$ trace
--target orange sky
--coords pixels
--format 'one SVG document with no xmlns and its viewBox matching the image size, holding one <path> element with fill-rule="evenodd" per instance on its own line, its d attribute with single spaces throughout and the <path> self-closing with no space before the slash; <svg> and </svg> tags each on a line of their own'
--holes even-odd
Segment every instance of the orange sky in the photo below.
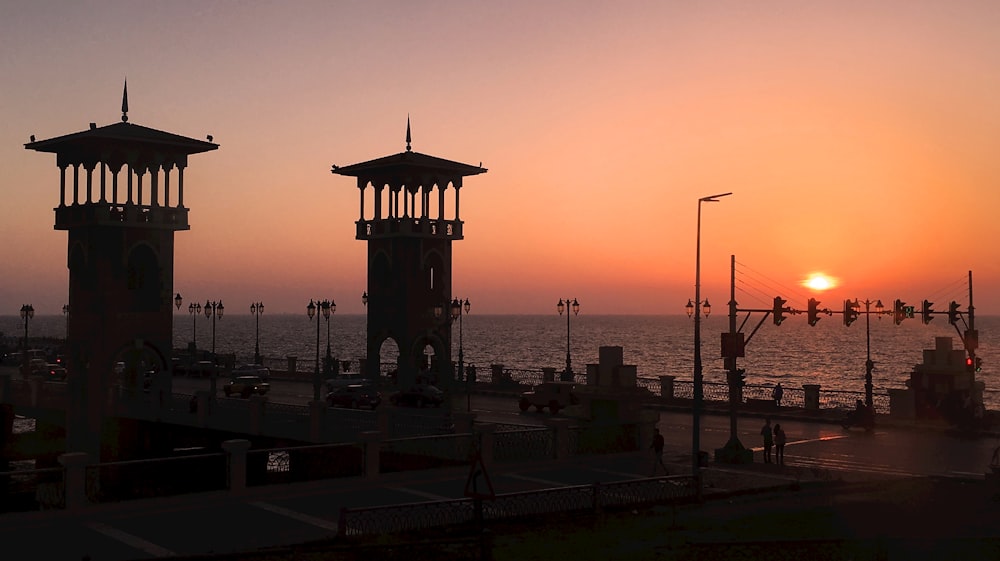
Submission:
<svg viewBox="0 0 1000 561">
<path fill-rule="evenodd" d="M 967 304 L 966 273 L 973 271 L 979 313 L 1000 313 L 1000 271 L 997 133 L 1000 129 L 1000 5 L 993 2 L 717 2 L 705 7 L 685 2 L 103 2 L 74 6 L 24 1 L 0 5 L 0 190 L 0 315 L 13 315 L 26 302 L 42 313 L 59 313 L 67 295 L 66 232 L 52 230 L 59 181 L 54 156 L 23 150 L 30 134 L 44 139 L 118 121 L 123 78 L 129 79 L 130 122 L 197 138 L 212 134 L 221 149 L 192 157 L 185 178 L 191 230 L 177 233 L 174 288 L 190 300 L 223 299 L 230 314 L 260 299 L 270 312 L 304 312 L 310 298 L 334 298 L 342 313 L 360 313 L 365 280 L 365 244 L 353 238 L 359 195 L 352 179 L 329 174 L 330 164 L 346 165 L 402 151 L 407 114 L 412 118 L 413 150 L 488 168 L 490 172 L 467 179 L 461 200 L 466 238 L 454 244 L 454 295 L 470 298 L 474 313 L 554 313 L 559 297 L 579 298 L 582 313 L 680 313 L 694 292 L 697 198 L 731 190 L 734 195 L 702 208 L 702 293 L 719 309 L 728 300 L 730 254 L 740 262 L 737 299 L 743 307 L 763 306 L 779 293 L 800 309 L 812 293 L 799 284 L 813 271 L 824 271 L 840 283 L 818 298 L 834 309 L 846 298 L 932 300 L 941 311 L 951 299 Z"/>
</svg>

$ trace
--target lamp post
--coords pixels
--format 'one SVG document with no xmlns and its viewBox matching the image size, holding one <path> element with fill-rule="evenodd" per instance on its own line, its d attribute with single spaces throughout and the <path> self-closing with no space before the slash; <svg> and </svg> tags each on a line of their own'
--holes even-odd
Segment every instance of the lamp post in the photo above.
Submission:
<svg viewBox="0 0 1000 561">
<path fill-rule="evenodd" d="M 23 372 L 26 377 L 29 373 L 30 369 L 29 365 L 28 340 L 28 328 L 29 320 L 33 318 L 34 314 L 34 307 L 30 304 L 26 304 L 21 307 L 20 312 L 20 316 L 24 323 L 23 354 L 22 352 L 23 366 Z"/>
<path fill-rule="evenodd" d="M 369 377 L 368 372 L 371 367 L 369 363 L 368 351 L 367 316 L 366 314 L 366 323 L 364 355 L 364 364 L 363 368 L 359 363 L 359 370 L 362 377 Z M 368 292 L 364 290 L 361 300 L 366 310 L 367 315 L 367 306 L 369 299 Z M 376 375 L 374 379 L 378 379 L 381 374 L 379 364 L 376 368 Z"/>
<path fill-rule="evenodd" d="M 325 362 L 324 370 L 325 374 L 331 374 L 333 369 L 333 358 L 331 352 L 330 329 L 330 318 L 335 312 L 336 306 L 331 299 L 328 313 L 326 309 L 324 309 L 324 315 L 327 331 L 327 338 Z"/>
<path fill-rule="evenodd" d="M 320 334 L 320 317 L 323 316 L 328 320 L 331 313 L 331 309 L 335 309 L 335 303 L 331 300 L 326 300 L 320 301 L 311 299 L 307 309 L 307 313 L 310 320 L 315 316 L 316 318 L 316 349 L 313 385 L 313 402 L 320 402 L 321 375 L 319 354 Z M 321 312 L 317 315 L 317 309 Z"/>
<path fill-rule="evenodd" d="M 866 363 L 865 394 L 866 404 L 869 408 L 873 406 L 873 377 L 874 363 L 871 359 L 870 328 L 871 303 L 870 299 L 865 301 L 866 329 Z M 882 302 L 879 300 L 875 302 L 875 312 L 880 320 L 885 311 Z"/>
<path fill-rule="evenodd" d="M 557 304 L 557 311 L 561 316 L 566 309 L 567 330 L 567 342 L 566 363 L 566 367 L 564 376 L 564 380 L 572 381 L 573 378 L 571 364 L 570 339 L 570 314 L 566 307 L 570 306 L 574 315 L 579 314 L 579 302 L 574 298 L 570 304 L 570 299 L 566 298 L 564 303 L 563 299 L 560 299 Z"/>
<path fill-rule="evenodd" d="M 701 350 L 700 313 L 694 313 L 694 357 L 692 423 L 692 475 L 696 478 L 697 488 L 696 492 L 700 498 L 701 493 L 700 462 L 700 417 L 703 404 L 703 388 Z M 703 305 L 700 293 L 700 242 L 701 220 L 701 206 L 703 202 L 718 202 L 718 198 L 731 195 L 731 191 L 726 193 L 699 198 L 697 216 L 696 251 L 695 296 L 694 302 L 688 302 L 691 307 Z"/>
<path fill-rule="evenodd" d="M 259 350 L 259 316 L 263 314 L 264 306 L 262 302 L 251 303 L 250 309 L 252 314 L 255 318 L 255 341 L 254 364 L 260 365 L 262 362 Z"/>
<path fill-rule="evenodd" d="M 66 338 L 68 339 L 69 338 L 68 325 L 69 318 L 70 308 L 69 304 L 64 304 L 63 308 L 62 306 L 62 311 L 66 320 Z"/>
<path fill-rule="evenodd" d="M 223 317 L 224 307 L 221 300 L 217 302 L 211 301 L 206 301 L 204 308 L 205 317 L 212 319 L 212 344 L 211 348 L 212 356 L 212 364 L 210 392 L 210 396 L 213 401 L 216 397 L 217 385 L 217 367 L 215 343 L 216 339 L 216 318 L 220 319 Z"/>
<path fill-rule="evenodd" d="M 470 303 L 467 297 L 464 301 L 456 298 L 451 302 L 450 308 L 450 312 L 452 320 L 459 319 L 459 330 L 460 334 L 458 378 L 463 381 L 464 379 L 467 399 L 467 412 L 471 410 L 471 397 L 468 377 L 465 375 L 464 362 L 463 333 L 462 316 L 469 313 L 470 309 Z"/>
<path fill-rule="evenodd" d="M 202 310 L 202 306 L 198 303 L 192 303 L 188 305 L 188 310 L 191 315 L 193 320 L 192 333 L 192 349 L 195 355 L 197 351 L 196 338 L 196 324 L 197 318 L 200 314 Z M 197 357 L 192 357 L 193 360 Z"/>
</svg>

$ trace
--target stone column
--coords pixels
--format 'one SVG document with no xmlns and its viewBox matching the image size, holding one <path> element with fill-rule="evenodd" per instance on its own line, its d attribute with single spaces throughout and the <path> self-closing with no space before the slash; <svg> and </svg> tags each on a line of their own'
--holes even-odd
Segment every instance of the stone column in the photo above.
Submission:
<svg viewBox="0 0 1000 561">
<path fill-rule="evenodd" d="M 247 474 L 247 452 L 251 445 L 250 440 L 240 439 L 233 439 L 222 442 L 221 446 L 227 455 L 228 487 L 230 494 L 237 495 L 243 494 L 246 490 Z"/>
<path fill-rule="evenodd" d="M 378 479 L 380 471 L 380 453 L 382 434 L 378 431 L 364 431 L 359 434 L 363 447 L 364 467 L 364 477 L 369 480 Z"/>
<path fill-rule="evenodd" d="M 660 396 L 662 400 L 669 401 L 673 400 L 674 396 L 674 382 L 677 377 L 670 375 L 659 375 L 660 383 Z"/>
<path fill-rule="evenodd" d="M 816 384 L 803 384 L 804 394 L 804 407 L 808 410 L 819 410 L 819 405 L 820 385 Z"/>
<path fill-rule="evenodd" d="M 68 511 L 81 509 L 86 507 L 88 503 L 86 492 L 86 468 L 89 463 L 89 455 L 82 452 L 60 454 L 57 461 L 63 466 L 65 471 L 64 482 L 65 509 Z"/>
<path fill-rule="evenodd" d="M 559 460 L 569 458 L 572 452 L 569 445 L 569 427 L 572 422 L 570 419 L 558 418 L 550 418 L 545 420 L 545 426 L 549 428 L 552 433 L 554 446 L 553 452 L 555 459 Z"/>
<path fill-rule="evenodd" d="M 555 375 L 556 367 L 542 367 L 543 375 L 543 382 L 551 382 L 555 381 Z"/>
</svg>

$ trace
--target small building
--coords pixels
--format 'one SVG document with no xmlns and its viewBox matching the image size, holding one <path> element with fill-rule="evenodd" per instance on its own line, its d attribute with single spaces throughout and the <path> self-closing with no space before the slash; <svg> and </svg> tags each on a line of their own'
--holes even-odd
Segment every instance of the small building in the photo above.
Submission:
<svg viewBox="0 0 1000 561">
<path fill-rule="evenodd" d="M 966 350 L 953 348 L 953 339 L 949 337 L 935 337 L 935 349 L 924 349 L 923 354 L 923 362 L 914 366 L 906 385 L 907 389 L 890 392 L 892 414 L 899 417 L 923 419 L 933 419 L 942 418 L 953 421 L 963 410 L 983 404 L 984 382 L 976 380 L 974 368 L 969 368 Z"/>
</svg>

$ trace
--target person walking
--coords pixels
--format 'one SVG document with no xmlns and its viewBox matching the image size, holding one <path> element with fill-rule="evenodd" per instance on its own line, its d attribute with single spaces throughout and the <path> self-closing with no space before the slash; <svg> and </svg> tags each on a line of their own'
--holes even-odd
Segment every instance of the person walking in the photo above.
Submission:
<svg viewBox="0 0 1000 561">
<path fill-rule="evenodd" d="M 771 455 L 773 444 L 773 433 L 769 418 L 766 418 L 765 423 L 760 432 L 763 439 L 763 451 L 764 463 L 772 463 L 772 459 Z"/>
<path fill-rule="evenodd" d="M 657 467 L 663 468 L 664 475 L 669 475 L 669 472 L 663 460 L 664 438 L 658 429 L 654 428 L 654 435 L 650 448 L 653 452 L 653 460 L 652 473 L 651 477 L 656 475 Z"/>
<path fill-rule="evenodd" d="M 776 407 L 781 407 L 781 401 L 783 397 L 783 389 L 780 382 L 773 387 L 772 393 L 772 397 L 775 403 Z"/>
<path fill-rule="evenodd" d="M 778 465 L 784 465 L 784 450 L 786 442 L 786 434 L 779 424 L 775 424 L 774 428 L 775 460 Z"/>
</svg>

